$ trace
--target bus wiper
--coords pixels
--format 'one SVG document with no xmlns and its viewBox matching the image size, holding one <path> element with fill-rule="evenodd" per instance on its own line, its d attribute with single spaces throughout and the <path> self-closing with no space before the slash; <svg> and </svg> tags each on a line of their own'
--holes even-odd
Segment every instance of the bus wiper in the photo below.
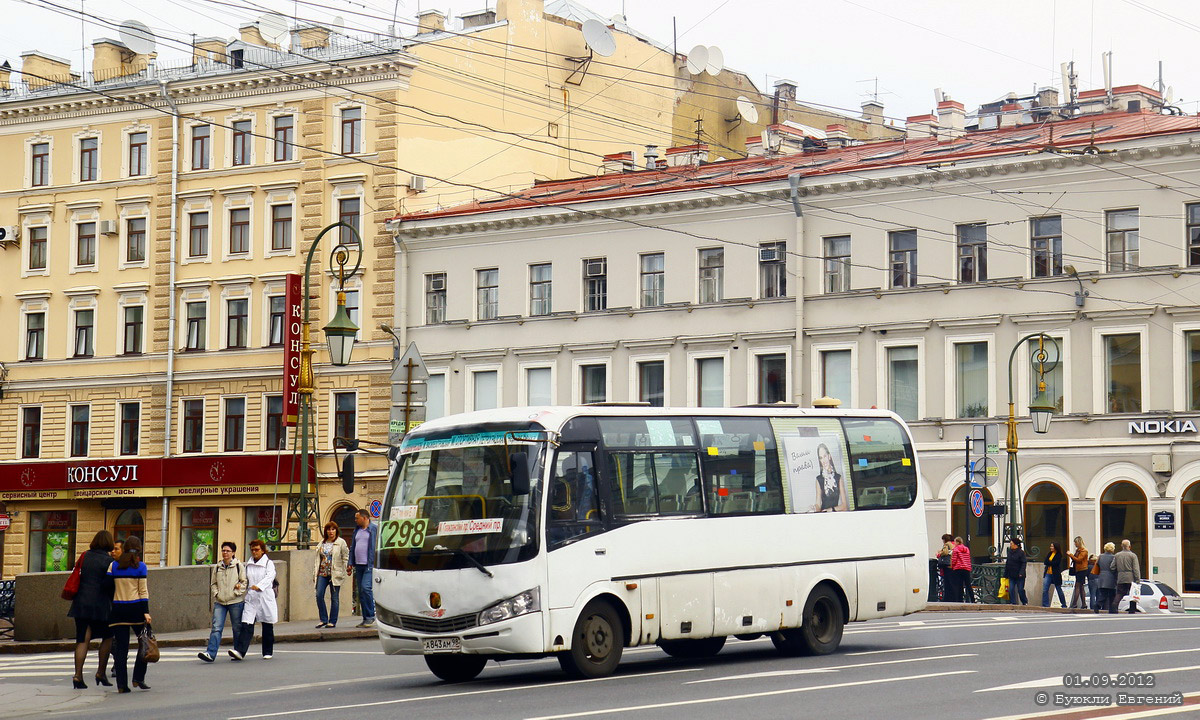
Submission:
<svg viewBox="0 0 1200 720">
<path fill-rule="evenodd" d="M 455 548 L 454 549 L 439 545 L 435 545 L 434 550 L 436 551 L 447 552 L 462 557 L 490 578 L 494 578 L 493 573 L 488 570 L 483 564 L 470 554 L 461 549 Z"/>
</svg>

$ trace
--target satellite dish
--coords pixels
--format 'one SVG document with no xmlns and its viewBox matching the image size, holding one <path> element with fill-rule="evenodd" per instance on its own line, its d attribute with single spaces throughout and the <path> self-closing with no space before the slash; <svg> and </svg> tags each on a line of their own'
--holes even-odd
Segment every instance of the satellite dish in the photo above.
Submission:
<svg viewBox="0 0 1200 720">
<path fill-rule="evenodd" d="M 605 57 L 611 56 L 615 53 L 616 45 L 612 32 L 604 23 L 595 19 L 588 19 L 583 22 L 582 30 L 585 42 L 590 49 L 596 54 Z"/>
<path fill-rule="evenodd" d="M 260 35 L 268 42 L 277 44 L 281 40 L 288 34 L 287 22 L 283 16 L 275 13 L 269 13 L 263 15 L 256 21 Z"/>
<path fill-rule="evenodd" d="M 709 74 L 715 76 L 719 74 L 724 68 L 724 59 L 723 52 L 719 47 L 713 46 L 708 47 L 708 57 L 705 70 Z"/>
<path fill-rule="evenodd" d="M 343 34 L 345 24 L 345 20 L 343 16 L 338 15 L 333 17 L 330 24 L 332 29 L 333 29 L 340 34 Z"/>
<path fill-rule="evenodd" d="M 1172 105 L 1174 101 L 1174 91 L 1173 86 L 1168 86 L 1165 91 L 1164 98 L 1164 103 L 1167 105 Z"/>
<path fill-rule="evenodd" d="M 757 123 L 759 118 L 757 109 L 753 102 L 744 96 L 739 96 L 736 101 L 736 105 L 740 116 L 747 122 L 752 124 Z"/>
<path fill-rule="evenodd" d="M 686 64 L 688 71 L 693 75 L 698 75 L 704 72 L 708 64 L 708 48 L 702 45 L 696 45 L 688 54 Z"/>
<path fill-rule="evenodd" d="M 120 41 L 135 54 L 143 55 L 153 53 L 156 47 L 156 36 L 147 26 L 136 20 L 123 21 L 118 28 Z"/>
</svg>

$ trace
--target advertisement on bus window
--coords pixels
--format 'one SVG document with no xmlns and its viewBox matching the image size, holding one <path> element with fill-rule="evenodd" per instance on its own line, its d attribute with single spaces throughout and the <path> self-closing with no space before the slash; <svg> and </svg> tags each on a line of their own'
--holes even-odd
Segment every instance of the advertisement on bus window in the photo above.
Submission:
<svg viewBox="0 0 1200 720">
<path fill-rule="evenodd" d="M 836 420 L 832 421 L 773 418 L 778 444 L 783 450 L 780 458 L 789 498 L 788 511 L 794 513 L 846 511 L 852 509 L 852 489 L 846 451 L 840 426 Z"/>
</svg>

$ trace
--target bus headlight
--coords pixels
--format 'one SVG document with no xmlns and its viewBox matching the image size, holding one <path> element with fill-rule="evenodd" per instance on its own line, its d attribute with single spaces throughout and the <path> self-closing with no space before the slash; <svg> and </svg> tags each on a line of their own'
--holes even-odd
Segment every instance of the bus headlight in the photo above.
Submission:
<svg viewBox="0 0 1200 720">
<path fill-rule="evenodd" d="M 480 626 L 505 620 L 532 612 L 540 611 L 540 596 L 539 589 L 535 587 L 508 599 L 502 601 L 480 612 L 478 622 Z"/>
</svg>

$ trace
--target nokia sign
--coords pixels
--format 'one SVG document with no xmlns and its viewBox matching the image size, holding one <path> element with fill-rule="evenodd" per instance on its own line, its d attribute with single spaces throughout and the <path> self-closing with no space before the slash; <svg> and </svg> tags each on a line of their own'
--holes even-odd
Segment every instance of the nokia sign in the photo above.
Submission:
<svg viewBox="0 0 1200 720">
<path fill-rule="evenodd" d="M 1170 434 L 1197 433 L 1197 428 L 1194 422 L 1188 418 L 1184 420 L 1159 420 L 1129 421 L 1127 431 L 1131 434 Z"/>
</svg>

